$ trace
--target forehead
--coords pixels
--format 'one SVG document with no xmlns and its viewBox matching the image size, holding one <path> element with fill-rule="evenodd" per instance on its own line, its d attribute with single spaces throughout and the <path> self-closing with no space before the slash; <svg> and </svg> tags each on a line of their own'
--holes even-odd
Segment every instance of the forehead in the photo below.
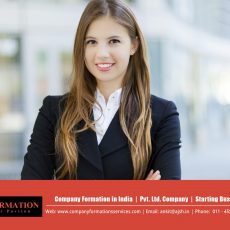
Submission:
<svg viewBox="0 0 230 230">
<path fill-rule="evenodd" d="M 90 25 L 87 31 L 86 36 L 99 37 L 121 36 L 129 36 L 128 33 L 127 29 L 122 25 L 118 23 L 115 19 L 110 16 L 103 16 L 93 21 Z"/>
</svg>

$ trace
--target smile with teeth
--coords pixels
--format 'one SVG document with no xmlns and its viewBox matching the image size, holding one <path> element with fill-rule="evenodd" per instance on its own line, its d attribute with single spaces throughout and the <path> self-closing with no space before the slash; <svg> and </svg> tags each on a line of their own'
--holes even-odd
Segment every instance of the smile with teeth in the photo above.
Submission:
<svg viewBox="0 0 230 230">
<path fill-rule="evenodd" d="M 96 65 L 98 69 L 98 70 L 102 71 L 106 71 L 110 70 L 113 65 L 113 63 L 99 63 L 101 64 L 96 64 Z"/>
<path fill-rule="evenodd" d="M 104 68 L 112 66 L 112 64 L 98 64 L 99 67 Z"/>
</svg>

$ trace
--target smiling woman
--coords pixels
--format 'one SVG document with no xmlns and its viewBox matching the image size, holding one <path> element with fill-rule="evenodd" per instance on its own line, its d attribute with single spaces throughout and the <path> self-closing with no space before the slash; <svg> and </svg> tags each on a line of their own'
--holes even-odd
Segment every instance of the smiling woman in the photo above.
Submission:
<svg viewBox="0 0 230 230">
<path fill-rule="evenodd" d="M 145 179 L 149 180 L 170 179 L 181 179 L 180 160 L 180 127 L 177 109 L 174 103 L 157 97 L 150 94 L 150 76 L 145 42 L 141 31 L 132 12 L 124 2 L 117 0 L 91 0 L 86 7 L 79 22 L 75 39 L 73 55 L 73 80 L 69 94 L 58 96 L 49 96 L 45 98 L 36 121 L 27 154 L 25 155 L 21 178 L 26 179 Z"/>
<path fill-rule="evenodd" d="M 111 94 L 109 93 L 122 86 L 121 85 L 129 63 L 130 55 L 133 55 L 138 46 L 138 38 L 131 39 L 126 28 L 117 22 L 115 19 L 108 15 L 109 16 L 103 16 L 92 22 L 88 29 L 86 36 L 85 55 L 85 63 L 87 68 L 92 75 L 96 78 L 97 84 L 98 89 L 102 92 L 107 92 L 107 95 L 104 95 L 107 100 Z"/>
</svg>

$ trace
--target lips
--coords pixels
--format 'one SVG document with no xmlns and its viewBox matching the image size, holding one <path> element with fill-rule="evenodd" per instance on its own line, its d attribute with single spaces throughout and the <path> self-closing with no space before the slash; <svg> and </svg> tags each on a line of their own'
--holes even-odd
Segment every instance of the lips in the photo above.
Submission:
<svg viewBox="0 0 230 230">
<path fill-rule="evenodd" d="M 110 70 L 111 70 L 111 69 L 114 64 L 115 63 L 97 63 L 96 65 L 98 70 L 102 72 L 106 72 Z"/>
</svg>

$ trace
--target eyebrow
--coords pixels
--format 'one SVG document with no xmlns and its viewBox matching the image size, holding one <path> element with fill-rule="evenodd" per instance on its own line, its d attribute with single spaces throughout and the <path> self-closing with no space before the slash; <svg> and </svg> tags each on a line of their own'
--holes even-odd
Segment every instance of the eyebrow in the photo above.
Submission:
<svg viewBox="0 0 230 230">
<path fill-rule="evenodd" d="M 121 39 L 121 37 L 117 36 L 111 36 L 107 38 L 108 40 L 111 39 Z M 88 36 L 84 39 L 96 39 L 96 38 L 92 36 Z"/>
</svg>

